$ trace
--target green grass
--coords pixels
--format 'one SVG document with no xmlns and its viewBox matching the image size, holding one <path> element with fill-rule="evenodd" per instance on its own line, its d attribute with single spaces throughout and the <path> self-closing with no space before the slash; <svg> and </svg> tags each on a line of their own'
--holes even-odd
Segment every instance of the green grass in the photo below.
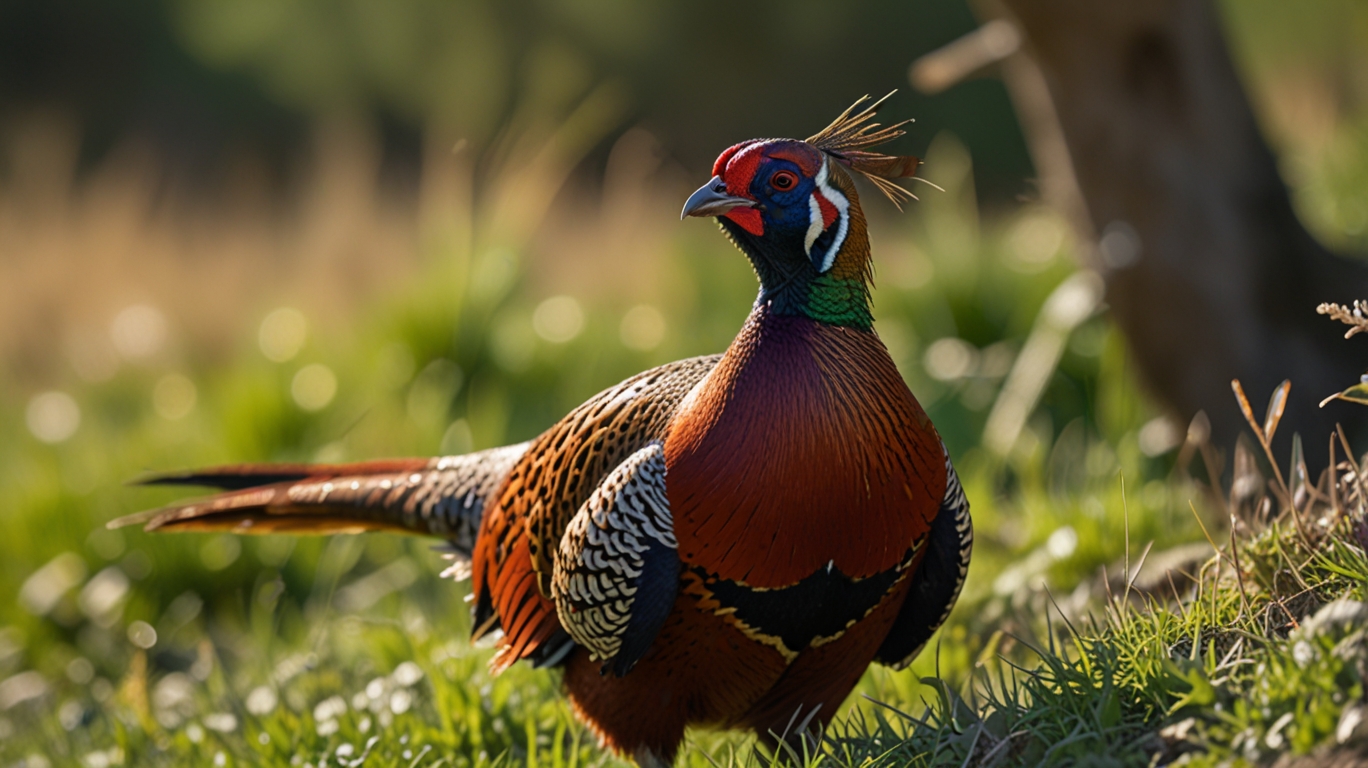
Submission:
<svg viewBox="0 0 1368 768">
<path fill-rule="evenodd" d="M 1014 636 L 999 631 L 970 643 L 967 613 L 981 612 L 992 597 L 961 608 L 941 644 L 908 673 L 873 672 L 859 690 L 860 701 L 828 730 L 821 754 L 800 761 L 848 766 L 962 765 L 1150 765 L 1155 754 L 1186 758 L 1194 765 L 1244 764 L 1288 750 L 1304 753 L 1333 740 L 1344 710 L 1364 699 L 1364 612 L 1347 622 L 1333 621 L 1334 607 L 1368 598 L 1368 562 L 1346 517 L 1312 550 L 1292 526 L 1275 524 L 1238 544 L 1244 582 L 1232 576 L 1232 560 L 1205 562 L 1190 597 L 1173 606 L 1151 596 L 1101 593 L 1085 613 L 1062 607 L 1042 586 L 1013 595 L 1032 616 Z M 463 613 L 449 584 L 427 584 L 415 594 L 387 596 L 377 608 L 349 616 L 336 608 L 339 568 L 367 546 L 362 540 L 338 538 L 319 556 L 321 585 L 299 609 L 281 601 L 269 580 L 235 619 L 219 616 L 205 629 L 197 616 L 178 629 L 165 619 L 158 625 L 159 644 L 184 651 L 133 651 L 120 679 L 80 683 L 84 671 L 68 661 L 66 681 L 54 681 L 53 707 L 11 709 L 6 747 L 37 749 L 57 764 L 123 759 L 138 765 L 522 765 L 575 766 L 619 762 L 599 751 L 556 693 L 556 673 L 517 667 L 495 679 L 486 673 L 489 652 L 470 648 Z M 699 732 L 683 759 L 692 766 L 768 763 L 744 738 Z M 1296 599 L 1316 617 L 1293 629 L 1278 607 Z M 978 649 L 968 659 L 946 649 L 967 646 Z M 423 557 L 412 546 L 401 557 Z"/>
<path fill-rule="evenodd" d="M 23 397 L 5 398 L 0 423 L 17 438 L 0 445 L 0 496 L 8 500 L 0 588 L 20 598 L 0 604 L 0 765 L 541 765 L 559 767 L 618 764 L 569 713 L 554 672 L 516 668 L 492 680 L 485 670 L 490 651 L 470 648 L 465 586 L 438 579 L 443 564 L 422 541 L 387 536 L 294 540 L 106 531 L 106 520 L 174 498 L 174 492 L 121 486 L 143 471 L 243 460 L 332 460 L 466 450 L 530 437 L 593 392 L 652 364 L 724 348 L 749 307 L 755 283 L 742 259 L 708 226 L 681 228 L 666 242 L 663 264 L 678 295 L 660 307 L 668 332 L 649 352 L 626 346 L 618 336 L 625 305 L 585 302 L 583 331 L 566 342 L 537 335 L 534 311 L 549 294 L 521 270 L 532 236 L 506 223 L 496 208 L 469 212 L 470 232 L 431 234 L 428 271 L 402 295 L 372 308 L 353 333 L 315 333 L 297 357 L 280 364 L 262 358 L 251 327 L 230 359 L 127 365 L 109 382 L 67 386 L 82 411 L 81 427 L 67 442 L 44 446 L 25 434 Z M 1145 455 L 1137 435 L 1157 415 L 1138 391 L 1117 332 L 1097 317 L 1075 330 L 1031 420 L 1008 457 L 980 445 L 986 414 L 1047 295 L 1073 271 L 1062 223 L 1034 206 L 979 218 L 965 151 L 947 137 L 933 146 L 930 166 L 947 193 L 930 195 L 901 219 L 875 211 L 876 326 L 950 446 L 971 499 L 978 537 L 969 582 L 949 625 L 909 671 L 871 670 L 829 731 L 821 752 L 798 761 L 861 765 L 1021 764 L 1148 765 L 1163 728 L 1192 719 L 1185 741 L 1207 749 L 1198 760 L 1251 759 L 1274 731 L 1298 750 L 1326 741 L 1345 706 L 1363 692 L 1361 672 L 1334 647 L 1335 636 L 1271 636 L 1259 625 L 1260 605 L 1287 595 L 1278 575 L 1294 569 L 1320 596 L 1363 598 L 1363 549 L 1343 537 L 1314 552 L 1300 550 L 1286 528 L 1270 528 L 1240 545 L 1249 575 L 1242 593 L 1229 566 L 1204 570 L 1198 595 L 1178 608 L 1109 598 L 1098 573 L 1153 544 L 1156 551 L 1202 538 L 1197 514 L 1212 531 L 1221 528 L 1198 486 L 1173 469 L 1173 454 Z M 680 759 L 692 768 L 769 762 L 745 735 L 697 732 Z M 307 364 L 326 364 L 340 383 L 335 398 L 322 410 L 304 411 L 290 393 L 297 372 Z M 188 375 L 198 392 L 194 410 L 175 420 L 158 414 L 152 392 L 169 373 Z M 954 376 L 928 360 L 928 349 L 945 338 L 970 356 Z M 1228 659 L 1220 637 L 1251 637 Z"/>
</svg>

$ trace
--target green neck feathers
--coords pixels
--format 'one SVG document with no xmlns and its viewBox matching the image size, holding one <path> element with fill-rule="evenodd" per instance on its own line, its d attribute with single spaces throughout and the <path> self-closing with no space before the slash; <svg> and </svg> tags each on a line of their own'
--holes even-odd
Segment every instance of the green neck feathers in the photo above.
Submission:
<svg viewBox="0 0 1368 768">
<path fill-rule="evenodd" d="M 827 324 L 851 327 L 868 331 L 873 324 L 868 287 L 861 279 L 844 279 L 825 274 L 817 277 L 810 282 L 807 301 L 800 307 L 800 311 L 813 319 Z"/>
</svg>

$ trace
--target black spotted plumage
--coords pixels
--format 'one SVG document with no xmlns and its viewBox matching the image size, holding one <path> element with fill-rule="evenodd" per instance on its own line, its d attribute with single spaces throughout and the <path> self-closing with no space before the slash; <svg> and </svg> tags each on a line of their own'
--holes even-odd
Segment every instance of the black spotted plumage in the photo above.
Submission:
<svg viewBox="0 0 1368 768">
<path fill-rule="evenodd" d="M 556 616 L 551 599 L 555 552 L 571 519 L 608 474 L 631 455 L 662 436 L 683 397 L 713 370 L 721 355 L 685 359 L 645 371 L 595 395 L 533 441 L 525 457 L 513 465 L 493 507 L 493 514 L 484 520 L 478 547 L 488 554 L 474 574 L 474 614 L 476 638 L 499 629 L 518 638 Z M 545 642 L 539 638 L 534 642 L 508 644 L 499 664 L 530 656 Z M 511 589 L 512 583 L 527 583 L 532 589 Z M 496 599 L 495 590 L 504 592 L 503 603 Z"/>
<path fill-rule="evenodd" d="M 853 107 L 809 140 L 759 139 L 734 145 L 714 162 L 712 178 L 687 199 L 683 216 L 719 217 L 760 278 L 761 291 L 748 321 L 723 355 L 679 361 L 634 376 L 588 400 L 529 443 L 459 457 L 397 460 L 338 466 L 262 465 L 230 467 L 153 479 L 162 483 L 204 483 L 225 492 L 133 518 L 156 530 L 310 533 L 405 532 L 439 536 L 458 563 L 449 573 L 472 576 L 473 636 L 496 635 L 495 674 L 520 660 L 563 668 L 560 677 L 576 714 L 607 747 L 650 768 L 671 764 L 689 726 L 748 728 L 767 746 L 802 740 L 828 723 L 872 661 L 905 666 L 945 618 L 963 582 L 972 536 L 967 505 L 938 435 L 872 327 L 870 240 L 852 173 L 865 176 L 896 202 L 909 196 L 894 181 L 915 174 L 919 160 L 870 150 L 901 135 L 900 124 L 882 128 L 871 121 L 882 100 L 862 110 Z"/>
<path fill-rule="evenodd" d="M 679 583 L 680 566 L 665 487 L 666 467 L 660 442 L 653 442 L 627 459 L 605 478 L 567 526 L 555 558 L 552 594 L 560 620 L 570 636 L 619 677 L 626 674 L 644 654 L 670 611 Z"/>
</svg>

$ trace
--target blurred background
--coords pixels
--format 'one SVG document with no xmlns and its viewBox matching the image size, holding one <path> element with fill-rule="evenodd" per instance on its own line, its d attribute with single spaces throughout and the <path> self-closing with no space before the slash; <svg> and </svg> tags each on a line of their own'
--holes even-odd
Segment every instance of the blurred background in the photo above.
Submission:
<svg viewBox="0 0 1368 768">
<path fill-rule="evenodd" d="M 491 684 L 466 640 L 464 589 L 436 578 L 443 564 L 423 543 L 390 537 L 294 541 L 104 530 L 105 521 L 173 499 L 167 492 L 124 485 L 144 472 L 241 461 L 334 461 L 467 451 L 530 438 L 593 393 L 653 364 L 723 350 L 747 313 L 757 285 L 747 263 L 708 222 L 678 221 L 678 209 L 724 147 L 749 137 L 811 135 L 858 96 L 901 89 L 884 110 L 887 120 L 917 119 L 893 150 L 927 157 L 919 200 L 902 213 L 865 189 L 875 253 L 877 329 L 962 468 L 980 536 L 969 587 L 951 630 L 964 642 L 941 658 L 943 675 L 967 668 L 982 641 L 975 628 L 1029 604 L 1019 593 L 1028 579 L 1070 590 L 1122 556 L 1125 537 L 1167 548 L 1202 539 L 1194 511 L 1221 525 L 1187 476 L 1192 413 L 1204 407 L 1217 424 L 1237 411 L 1165 396 L 1162 360 L 1141 356 L 1108 309 L 1129 234 L 1101 220 L 1085 167 L 1080 191 L 1051 187 L 1049 142 L 1031 105 L 1030 71 L 1052 87 L 1066 140 L 1076 138 L 1045 41 L 1026 18 L 1005 41 L 974 31 L 1011 9 L 952 0 L 819 2 L 510 2 L 415 0 L 378 4 L 308 0 L 12 0 L 0 6 L 0 403 L 0 521 L 0 700 L 0 760 L 9 765 L 149 763 L 216 758 L 253 764 L 365 741 L 373 716 L 472 763 L 537 744 L 537 729 L 571 728 L 549 675 L 522 670 Z M 1262 163 L 1314 240 L 1349 256 L 1368 247 L 1368 10 L 1354 0 L 1226 0 L 1215 9 L 1236 73 L 1276 161 Z M 873 672 L 866 689 L 910 700 L 933 658 L 903 676 Z"/>
</svg>

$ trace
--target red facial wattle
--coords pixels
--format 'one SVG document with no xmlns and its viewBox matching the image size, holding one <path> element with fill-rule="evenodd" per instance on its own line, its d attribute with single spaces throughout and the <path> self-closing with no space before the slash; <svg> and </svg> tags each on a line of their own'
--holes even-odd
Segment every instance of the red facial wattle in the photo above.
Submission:
<svg viewBox="0 0 1368 768">
<path fill-rule="evenodd" d="M 725 180 L 728 194 L 740 197 L 751 198 L 750 187 L 760 163 L 764 158 L 761 149 L 763 142 L 753 140 L 730 147 L 719 156 L 714 166 L 714 174 Z M 764 227 L 760 211 L 752 207 L 730 209 L 723 215 L 754 236 L 764 236 Z"/>
<path fill-rule="evenodd" d="M 762 141 L 753 139 L 733 145 L 722 152 L 715 161 L 712 171 L 713 175 L 719 177 L 726 178 L 727 169 L 731 160 L 742 151 L 757 144 Z"/>
<path fill-rule="evenodd" d="M 750 196 L 750 188 L 756 172 L 764 157 L 759 144 L 753 144 L 742 149 L 729 159 L 721 177 L 727 182 L 728 193 L 739 196 Z"/>
<path fill-rule="evenodd" d="M 764 232 L 763 221 L 759 209 L 755 208 L 735 208 L 721 215 L 735 223 L 754 236 L 763 236 Z"/>
<path fill-rule="evenodd" d="M 732 197 L 754 201 L 753 186 L 764 162 L 768 160 L 781 160 L 793 163 L 802 175 L 809 178 L 815 177 L 822 168 L 823 158 L 820 152 L 799 142 L 787 140 L 751 140 L 730 147 L 719 156 L 713 166 L 713 175 L 724 183 L 726 194 Z M 728 219 L 752 235 L 759 237 L 765 235 L 765 227 L 760 208 L 751 206 L 736 206 L 719 215 Z M 839 208 L 819 192 L 814 197 L 820 208 L 825 230 L 839 217 Z M 797 176 L 790 172 L 784 172 L 770 178 L 774 190 L 783 191 L 797 183 Z M 791 179 L 788 186 L 780 186 L 772 179 L 785 174 Z"/>
</svg>

